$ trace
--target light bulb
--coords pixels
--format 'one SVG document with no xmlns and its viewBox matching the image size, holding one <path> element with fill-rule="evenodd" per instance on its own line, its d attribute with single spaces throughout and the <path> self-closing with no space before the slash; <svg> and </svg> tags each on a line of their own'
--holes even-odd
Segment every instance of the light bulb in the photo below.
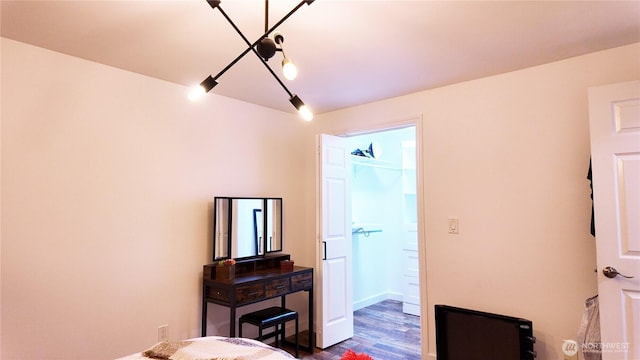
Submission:
<svg viewBox="0 0 640 360">
<path fill-rule="evenodd" d="M 217 83 L 215 79 L 210 75 L 202 81 L 199 85 L 193 87 L 189 95 L 189 99 L 192 101 L 196 101 L 202 98 L 208 92 L 215 87 Z"/>
<path fill-rule="evenodd" d="M 292 60 L 288 58 L 284 58 L 282 62 L 282 69 L 284 77 L 288 80 L 294 80 L 297 76 L 297 69 L 295 65 Z"/>
<path fill-rule="evenodd" d="M 197 86 L 192 87 L 188 96 L 189 100 L 193 102 L 197 101 L 203 98 L 206 93 L 204 87 L 200 85 L 195 85 Z"/>
<path fill-rule="evenodd" d="M 290 99 L 289 99 L 292 104 L 298 111 L 300 116 L 306 121 L 311 121 L 313 118 L 313 114 L 311 111 L 297 95 L 293 94 Z"/>
<path fill-rule="evenodd" d="M 302 105 L 298 110 L 300 116 L 306 121 L 312 121 L 313 119 L 313 114 L 309 108 L 305 105 Z"/>
</svg>

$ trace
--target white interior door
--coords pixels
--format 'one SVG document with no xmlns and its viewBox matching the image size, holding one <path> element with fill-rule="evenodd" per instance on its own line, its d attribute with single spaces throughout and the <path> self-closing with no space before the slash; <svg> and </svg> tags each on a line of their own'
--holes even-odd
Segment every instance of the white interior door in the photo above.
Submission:
<svg viewBox="0 0 640 360">
<path fill-rule="evenodd" d="M 317 256 L 319 283 L 321 284 L 317 304 L 319 324 L 317 331 L 316 343 L 319 348 L 325 348 L 352 337 L 353 333 L 352 274 L 352 267 L 350 169 L 349 144 L 348 139 L 322 134 L 318 138 L 318 175 L 319 183 L 317 196 L 319 207 L 317 225 L 319 243 Z"/>
<path fill-rule="evenodd" d="M 628 360 L 640 359 L 640 348 L 637 341 L 640 337 L 640 81 L 597 87 L 589 89 L 589 101 L 594 200 L 598 279 L 598 287 L 603 360 L 621 359 Z M 610 278 L 605 276 L 602 271 L 607 267 L 613 267 L 621 274 L 635 278 L 617 276 Z"/>
</svg>

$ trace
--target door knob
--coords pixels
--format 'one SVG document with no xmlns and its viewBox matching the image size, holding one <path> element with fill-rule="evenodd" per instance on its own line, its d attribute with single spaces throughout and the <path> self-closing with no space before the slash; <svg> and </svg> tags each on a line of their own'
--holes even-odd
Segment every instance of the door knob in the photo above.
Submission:
<svg viewBox="0 0 640 360">
<path fill-rule="evenodd" d="M 626 278 L 633 278 L 633 276 L 627 276 L 622 274 L 618 272 L 615 268 L 607 266 L 607 267 L 604 268 L 602 272 L 608 278 L 614 278 L 619 275 L 620 276 Z"/>
</svg>

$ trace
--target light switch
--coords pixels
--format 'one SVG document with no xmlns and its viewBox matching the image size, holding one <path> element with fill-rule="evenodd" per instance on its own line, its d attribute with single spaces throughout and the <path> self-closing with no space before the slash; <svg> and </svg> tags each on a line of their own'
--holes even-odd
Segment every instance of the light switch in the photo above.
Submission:
<svg viewBox="0 0 640 360">
<path fill-rule="evenodd" d="M 459 225 L 458 218 L 449 218 L 448 221 L 449 225 L 448 230 L 449 234 L 458 234 L 459 232 Z"/>
</svg>

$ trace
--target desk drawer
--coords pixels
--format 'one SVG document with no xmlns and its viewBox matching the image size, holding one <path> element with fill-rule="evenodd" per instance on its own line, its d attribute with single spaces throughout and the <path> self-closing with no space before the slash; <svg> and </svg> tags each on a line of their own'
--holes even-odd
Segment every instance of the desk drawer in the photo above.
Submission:
<svg viewBox="0 0 640 360">
<path fill-rule="evenodd" d="M 224 302 L 229 303 L 231 299 L 230 293 L 229 293 L 228 289 L 216 287 L 214 286 L 207 286 L 206 289 L 206 298 Z"/>
<path fill-rule="evenodd" d="M 298 275 L 291 276 L 292 291 L 297 291 L 303 289 L 308 289 L 312 287 L 313 281 L 313 275 L 311 272 L 307 273 Z"/>
<path fill-rule="evenodd" d="M 242 304 L 247 303 L 261 299 L 265 297 L 265 288 L 264 283 L 259 283 L 257 284 L 244 285 L 236 287 L 236 301 L 238 305 Z"/>
<path fill-rule="evenodd" d="M 266 282 L 266 297 L 272 297 L 288 293 L 290 292 L 290 285 L 289 278 L 270 280 Z"/>
</svg>

